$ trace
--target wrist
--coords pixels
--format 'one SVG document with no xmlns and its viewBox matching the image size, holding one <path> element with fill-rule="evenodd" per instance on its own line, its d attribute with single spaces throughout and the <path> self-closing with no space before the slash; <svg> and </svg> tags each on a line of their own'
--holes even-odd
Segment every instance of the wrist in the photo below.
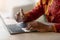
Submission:
<svg viewBox="0 0 60 40">
<path fill-rule="evenodd" d="M 56 32 L 56 29 L 55 24 L 49 26 L 50 31 L 55 32 Z"/>
<path fill-rule="evenodd" d="M 54 30 L 54 29 L 53 25 L 49 25 L 48 27 L 48 31 L 51 32 L 55 31 Z"/>
</svg>

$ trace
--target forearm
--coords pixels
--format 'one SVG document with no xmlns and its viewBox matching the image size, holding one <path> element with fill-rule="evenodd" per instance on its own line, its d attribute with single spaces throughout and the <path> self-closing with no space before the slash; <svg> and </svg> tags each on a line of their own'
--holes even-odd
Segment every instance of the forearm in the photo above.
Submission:
<svg viewBox="0 0 60 40">
<path fill-rule="evenodd" d="M 60 33 L 60 23 L 43 23 L 44 25 L 48 25 L 48 27 L 47 31 L 58 32 Z"/>
</svg>

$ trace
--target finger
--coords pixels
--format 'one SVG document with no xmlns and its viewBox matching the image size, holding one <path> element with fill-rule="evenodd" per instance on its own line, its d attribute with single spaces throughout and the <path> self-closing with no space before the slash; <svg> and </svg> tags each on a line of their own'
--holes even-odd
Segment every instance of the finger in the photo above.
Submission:
<svg viewBox="0 0 60 40">
<path fill-rule="evenodd" d="M 32 27 L 28 30 L 34 30 L 34 28 Z"/>
<path fill-rule="evenodd" d="M 29 30 L 30 30 L 31 26 L 29 23 L 26 29 Z"/>
<path fill-rule="evenodd" d="M 24 16 L 24 12 L 22 8 L 20 8 L 20 15 L 23 16 Z"/>
</svg>

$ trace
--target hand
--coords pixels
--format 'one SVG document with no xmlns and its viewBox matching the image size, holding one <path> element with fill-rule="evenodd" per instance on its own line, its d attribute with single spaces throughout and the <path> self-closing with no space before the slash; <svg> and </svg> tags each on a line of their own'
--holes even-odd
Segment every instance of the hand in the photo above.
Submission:
<svg viewBox="0 0 60 40">
<path fill-rule="evenodd" d="M 26 29 L 29 30 L 36 30 L 40 32 L 44 32 L 51 31 L 52 26 L 50 29 L 49 26 L 39 22 L 37 22 L 33 21 L 35 22 L 30 22 L 27 27 Z"/>
<path fill-rule="evenodd" d="M 20 13 L 19 11 L 15 16 L 17 22 L 19 22 L 23 21 L 24 22 L 26 20 L 27 16 L 26 17 L 23 11 L 23 9 L 20 9 Z"/>
</svg>

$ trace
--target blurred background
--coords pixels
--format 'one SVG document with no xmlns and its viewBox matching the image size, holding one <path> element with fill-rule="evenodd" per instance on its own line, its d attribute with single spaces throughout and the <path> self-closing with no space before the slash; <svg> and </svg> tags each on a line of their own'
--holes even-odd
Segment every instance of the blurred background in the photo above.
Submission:
<svg viewBox="0 0 60 40">
<path fill-rule="evenodd" d="M 4 16 L 2 17 L 7 17 L 14 18 L 14 16 L 18 11 L 19 13 L 19 9 L 22 8 L 24 9 L 24 12 L 28 11 L 32 9 L 33 9 L 33 8 L 38 1 L 39 0 L 0 0 L 0 13 L 1 11 L 0 15 Z M 40 20 L 38 21 L 44 21 L 45 20 L 44 15 L 38 19 Z"/>
</svg>

